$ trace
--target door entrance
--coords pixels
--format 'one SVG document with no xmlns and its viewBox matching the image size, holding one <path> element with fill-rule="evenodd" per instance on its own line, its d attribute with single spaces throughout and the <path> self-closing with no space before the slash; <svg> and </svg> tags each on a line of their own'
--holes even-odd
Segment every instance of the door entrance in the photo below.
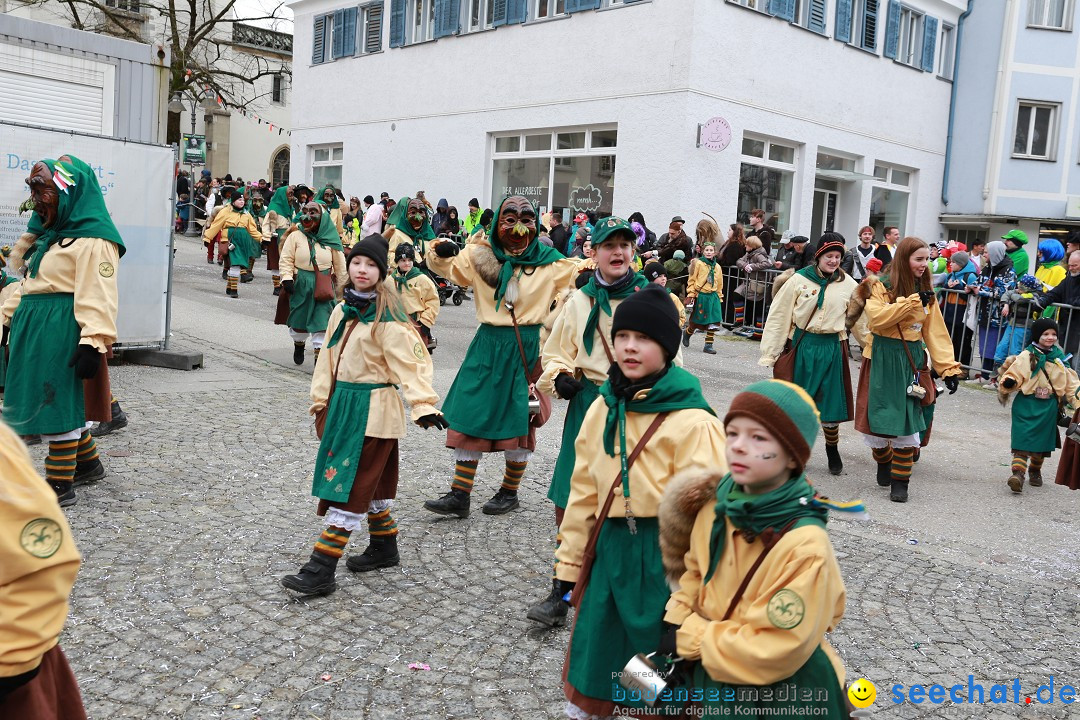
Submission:
<svg viewBox="0 0 1080 720">
<path fill-rule="evenodd" d="M 810 241 L 816 244 L 823 233 L 834 231 L 837 210 L 838 192 L 838 182 L 826 179 L 817 179 L 815 184 Z"/>
</svg>

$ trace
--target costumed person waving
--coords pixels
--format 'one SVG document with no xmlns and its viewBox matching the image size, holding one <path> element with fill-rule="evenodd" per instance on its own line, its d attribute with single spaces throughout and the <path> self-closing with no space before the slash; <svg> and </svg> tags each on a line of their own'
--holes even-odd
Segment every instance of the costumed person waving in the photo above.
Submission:
<svg viewBox="0 0 1080 720">
<path fill-rule="evenodd" d="M 518 507 L 518 489 L 535 446 L 535 429 L 546 417 L 530 411 L 530 403 L 539 410 L 545 402 L 550 412 L 550 401 L 532 387 L 540 373 L 539 330 L 553 302 L 570 287 L 577 265 L 537 239 L 537 211 L 527 198 L 514 196 L 503 199 L 487 236 L 479 232 L 462 251 L 454 240 L 435 241 L 427 258 L 430 269 L 458 285 L 475 287 L 474 299 L 479 326 L 442 407 L 450 427 L 445 444 L 454 449 L 455 469 L 450 491 L 441 498 L 425 502 L 425 509 L 441 514 L 467 518 L 476 470 L 483 453 L 503 452 L 506 465 L 501 489 L 482 507 L 485 514 L 503 514 Z"/>
<path fill-rule="evenodd" d="M 219 209 L 204 234 L 204 238 L 209 242 L 218 242 L 222 248 L 222 255 L 228 254 L 227 282 L 226 295 L 233 298 L 238 298 L 238 287 L 242 274 L 253 266 L 252 258 L 259 258 L 262 233 L 255 220 L 249 213 L 245 212 L 245 200 L 242 193 L 234 193 L 228 206 Z"/>
<path fill-rule="evenodd" d="M 341 240 L 328 214 L 319 203 L 309 202 L 302 208 L 303 216 L 298 227 L 290 232 L 283 245 L 280 260 L 280 270 L 289 310 L 286 324 L 294 344 L 293 360 L 296 365 L 303 365 L 307 340 L 310 336 L 316 360 L 323 345 L 327 323 L 340 291 L 336 289 L 345 287 L 348 278 Z M 323 280 L 318 280 L 317 275 L 325 276 Z"/>
<path fill-rule="evenodd" d="M 416 263 L 424 263 L 427 256 L 428 245 L 436 236 L 429 220 L 427 206 L 422 198 L 413 198 L 403 197 L 394 207 L 387 220 L 383 232 L 389 243 L 389 261 L 393 262 L 395 249 L 402 243 L 408 243 L 413 245 L 416 251 Z"/>
<path fill-rule="evenodd" d="M 317 202 L 322 205 L 330 217 L 332 224 L 339 236 L 339 240 L 343 243 L 346 235 L 343 222 L 343 216 L 340 203 L 333 185 L 327 185 L 322 188 L 317 197 Z"/>
<path fill-rule="evenodd" d="M 919 448 L 928 443 L 936 393 L 930 367 L 942 378 L 950 393 L 954 394 L 965 371 L 954 358 L 950 338 L 933 291 L 928 271 L 929 247 L 920 238 L 907 237 L 897 245 L 886 276 L 868 276 L 852 295 L 849 311 L 850 317 L 857 317 L 865 311 L 870 333 L 864 347 L 857 395 L 855 429 L 862 433 L 878 465 L 877 480 L 879 485 L 890 488 L 890 499 L 895 502 L 906 502 L 913 465 Z"/>
<path fill-rule="evenodd" d="M 718 326 L 723 320 L 722 300 L 723 296 L 723 276 L 715 261 L 716 247 L 714 243 L 708 242 L 703 245 L 702 254 L 692 265 L 686 293 L 688 303 L 692 301 L 694 306 L 687 323 L 682 342 L 683 347 L 689 347 L 690 339 L 697 330 L 702 330 L 706 333 L 703 353 L 716 354 L 713 346 L 715 335 L 714 325 Z"/>
<path fill-rule="evenodd" d="M 855 409 L 848 361 L 846 315 L 849 301 L 858 284 L 839 267 L 846 251 L 844 238 L 836 232 L 822 234 L 815 256 L 815 263 L 797 271 L 787 270 L 774 283 L 774 296 L 764 328 L 759 365 L 774 368 L 774 378 L 796 383 L 812 397 L 820 414 L 829 469 L 833 475 L 839 475 L 844 467 L 839 452 L 839 423 L 853 420 Z M 861 346 L 866 330 L 866 319 L 860 318 L 853 332 Z"/>
<path fill-rule="evenodd" d="M 396 267 L 386 280 L 387 285 L 398 299 L 412 321 L 416 324 L 429 352 L 435 348 L 436 342 L 431 332 L 441 307 L 437 288 L 432 280 L 415 265 L 415 247 L 408 243 L 403 243 L 398 245 L 394 252 Z"/>
<path fill-rule="evenodd" d="M 8 363 L 3 412 L 5 421 L 20 435 L 39 435 L 50 444 L 45 462 L 46 476 L 62 507 L 76 504 L 75 484 L 95 482 L 105 475 L 93 437 L 85 428 L 87 421 L 111 421 L 109 386 L 106 353 L 117 338 L 116 319 L 118 304 L 116 272 L 125 246 L 109 215 L 95 171 L 80 159 L 68 155 L 35 163 L 27 181 L 33 198 L 33 213 L 26 230 L 11 252 L 10 265 L 18 273 L 28 253 L 25 278 L 0 311 L 4 324 L 10 326 Z"/>
<path fill-rule="evenodd" d="M 312 414 L 323 423 L 311 494 L 320 499 L 317 512 L 327 522 L 308 561 L 297 574 L 283 577 L 282 586 L 305 595 L 327 595 L 336 589 L 335 572 L 352 532 L 367 518 L 369 545 L 362 554 L 350 557 L 346 564 L 349 571 L 362 572 L 399 565 L 398 527 L 389 510 L 397 492 L 399 460 L 398 443 L 406 434 L 404 410 L 396 388 L 400 386 L 411 408 L 411 420 L 423 428 L 447 428 L 443 415 L 433 406 L 439 400 L 431 385 L 433 366 L 416 331 L 385 285 L 387 241 L 376 233 L 355 244 L 348 257 L 349 284 L 344 291 L 344 300 L 335 307 L 325 330 L 331 334 L 327 352 L 318 359 L 311 383 Z"/>
<path fill-rule="evenodd" d="M 279 268 L 281 247 L 288 229 L 293 224 L 293 219 L 297 214 L 297 208 L 292 197 L 292 188 L 288 186 L 283 186 L 275 190 L 261 226 L 262 234 L 262 242 L 265 249 L 267 260 L 267 270 L 272 273 L 273 295 L 279 297 L 281 290 L 281 277 Z"/>
</svg>

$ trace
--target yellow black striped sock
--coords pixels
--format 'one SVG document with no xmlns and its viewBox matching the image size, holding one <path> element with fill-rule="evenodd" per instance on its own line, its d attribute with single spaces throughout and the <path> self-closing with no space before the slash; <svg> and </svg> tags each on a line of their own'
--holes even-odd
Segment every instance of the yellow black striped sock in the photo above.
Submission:
<svg viewBox="0 0 1080 720">
<path fill-rule="evenodd" d="M 875 461 L 879 464 L 891 463 L 893 456 L 893 451 L 890 445 L 883 448 L 872 448 L 872 455 Z"/>
<path fill-rule="evenodd" d="M 45 462 L 46 479 L 50 482 L 73 483 L 76 467 L 76 459 L 79 443 L 78 439 L 68 441 L 53 441 L 49 443 L 49 450 Z"/>
<path fill-rule="evenodd" d="M 1019 453 L 1015 453 L 1011 463 L 1011 471 L 1013 475 L 1022 477 L 1027 470 L 1028 462 L 1028 456 Z M 1031 458 L 1033 467 L 1035 458 Z"/>
<path fill-rule="evenodd" d="M 281 275 L 276 273 L 272 275 L 272 282 L 275 289 L 279 288 L 281 285 Z"/>
<path fill-rule="evenodd" d="M 709 330 L 705 332 L 705 344 L 710 345 L 714 344 L 715 335 L 715 331 Z"/>
<path fill-rule="evenodd" d="M 98 459 L 99 455 L 96 443 L 88 430 L 83 430 L 82 434 L 77 445 L 77 455 L 76 457 L 77 463 L 86 463 Z"/>
<path fill-rule="evenodd" d="M 227 290 L 231 290 L 234 291 L 238 290 L 239 278 L 238 276 L 227 275 Z"/>
<path fill-rule="evenodd" d="M 326 527 L 315 544 L 315 551 L 324 555 L 335 558 L 341 558 L 352 532 L 343 528 L 331 525 Z"/>
<path fill-rule="evenodd" d="M 825 441 L 827 445 L 837 445 L 839 440 L 840 431 L 839 430 L 839 425 L 829 425 L 831 426 L 822 425 L 822 430 Z"/>
<path fill-rule="evenodd" d="M 1041 455 L 1034 455 L 1034 454 L 1029 457 L 1029 466 L 1031 470 L 1037 471 L 1041 470 L 1042 467 L 1045 460 L 1045 456 Z"/>
<path fill-rule="evenodd" d="M 510 492 L 517 492 L 528 464 L 528 461 L 522 462 L 511 461 L 507 460 L 504 474 L 504 479 L 501 487 Z"/>
<path fill-rule="evenodd" d="M 396 522 L 390 513 L 389 509 L 376 513 L 368 513 L 367 518 L 369 533 L 372 537 L 389 537 L 398 535 L 398 528 Z"/>
<path fill-rule="evenodd" d="M 893 479 L 907 482 L 911 475 L 914 462 L 913 461 L 916 448 L 910 447 L 905 448 L 894 448 L 892 458 L 891 474 Z"/>
<path fill-rule="evenodd" d="M 451 488 L 461 490 L 467 493 L 471 493 L 479 461 L 458 460 L 455 464 L 455 470 Z"/>
</svg>

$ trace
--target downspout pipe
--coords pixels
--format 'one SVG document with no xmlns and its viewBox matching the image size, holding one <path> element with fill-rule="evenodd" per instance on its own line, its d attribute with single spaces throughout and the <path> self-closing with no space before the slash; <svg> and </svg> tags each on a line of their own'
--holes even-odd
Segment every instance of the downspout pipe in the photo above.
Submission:
<svg viewBox="0 0 1080 720">
<path fill-rule="evenodd" d="M 964 24 L 966 19 L 972 11 L 974 0 L 968 0 L 967 8 L 959 17 L 957 25 L 957 36 L 952 84 L 950 95 L 950 102 L 947 132 L 947 139 L 945 155 L 941 198 L 943 205 L 947 207 L 949 203 L 949 186 L 951 159 L 958 88 L 958 79 L 960 66 Z"/>
</svg>

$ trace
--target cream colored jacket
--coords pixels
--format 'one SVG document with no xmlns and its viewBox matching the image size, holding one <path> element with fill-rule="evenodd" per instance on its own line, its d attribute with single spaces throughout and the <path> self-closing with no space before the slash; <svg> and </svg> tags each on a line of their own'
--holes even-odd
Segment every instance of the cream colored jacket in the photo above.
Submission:
<svg viewBox="0 0 1080 720">
<path fill-rule="evenodd" d="M 827 283 L 825 291 L 825 299 L 821 309 L 816 309 L 820 286 L 796 273 L 785 281 L 773 298 L 765 324 L 761 344 L 759 365 L 771 367 L 782 352 L 787 340 L 793 336 L 796 328 L 819 334 L 835 334 L 841 339 L 845 339 L 847 334 L 845 322 L 848 303 L 858 283 L 846 274 L 842 281 Z M 861 346 L 865 344 L 867 332 L 866 317 L 864 313 L 853 328 L 852 333 Z"/>
<path fill-rule="evenodd" d="M 318 243 L 311 243 L 302 231 L 298 229 L 288 235 L 282 247 L 279 264 L 279 272 L 283 280 L 295 279 L 297 270 L 313 271 L 310 246 L 314 244 L 316 262 L 321 272 L 331 268 L 340 295 L 348 280 L 344 254 L 339 250 L 328 248 Z"/>
<path fill-rule="evenodd" d="M 1074 370 L 1058 360 L 1045 363 L 1043 370 L 1033 372 L 1031 364 L 1033 354 L 1025 348 L 1004 371 L 999 379 L 998 392 L 1004 394 L 1016 392 L 1026 395 L 1034 395 L 1039 388 L 1046 388 L 1051 395 L 1062 399 L 1072 412 L 1080 405 L 1078 394 L 1080 387 L 1080 380 Z M 1012 377 L 1018 385 L 1010 390 L 1003 387 L 1001 381 Z"/>
<path fill-rule="evenodd" d="M 405 310 L 409 315 L 418 314 L 418 321 L 429 329 L 433 327 L 441 308 L 437 286 L 425 273 L 406 281 L 406 291 L 402 292 L 393 276 L 394 271 L 386 278 L 385 283 L 392 293 L 399 298 Z"/>
</svg>

